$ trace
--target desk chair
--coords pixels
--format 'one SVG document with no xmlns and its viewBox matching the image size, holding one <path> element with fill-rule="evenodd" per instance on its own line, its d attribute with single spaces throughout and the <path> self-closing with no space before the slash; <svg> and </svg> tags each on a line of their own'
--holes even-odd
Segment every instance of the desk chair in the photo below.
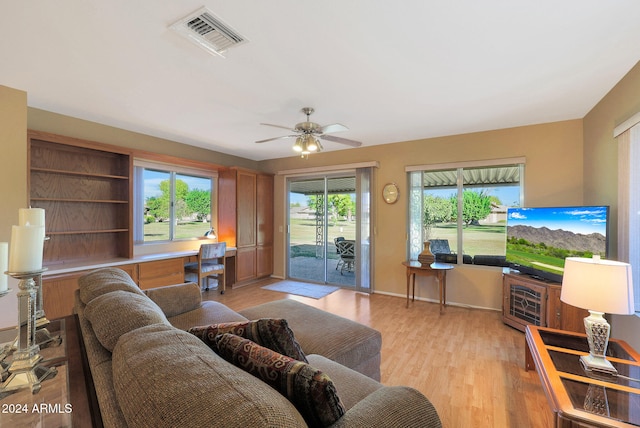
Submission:
<svg viewBox="0 0 640 428">
<path fill-rule="evenodd" d="M 185 273 L 190 273 L 198 275 L 198 283 L 208 291 L 209 289 L 209 278 L 214 275 L 217 276 L 218 288 L 223 295 L 225 291 L 225 262 L 226 242 L 220 242 L 222 243 L 202 244 L 200 248 L 197 262 L 189 263 L 185 264 Z"/>
</svg>

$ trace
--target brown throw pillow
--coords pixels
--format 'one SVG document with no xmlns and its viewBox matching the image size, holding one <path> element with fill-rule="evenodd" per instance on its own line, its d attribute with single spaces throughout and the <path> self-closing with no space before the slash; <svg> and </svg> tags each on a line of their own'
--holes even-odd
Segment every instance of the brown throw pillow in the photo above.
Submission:
<svg viewBox="0 0 640 428">
<path fill-rule="evenodd" d="M 228 333 L 216 336 L 215 340 L 218 354 L 224 359 L 248 372 L 274 388 L 287 398 L 297 409 L 310 427 L 325 427 L 333 424 L 344 415 L 345 409 L 337 394 L 334 384 L 328 376 L 321 371 L 313 368 L 306 363 L 293 359 L 261 346 L 250 340 Z"/>
<path fill-rule="evenodd" d="M 217 335 L 227 333 L 233 334 L 250 340 L 260 345 L 291 358 L 308 363 L 305 355 L 295 337 L 286 320 L 282 319 L 274 319 L 264 318 L 259 320 L 222 323 L 214 324 L 209 326 L 193 327 L 187 331 L 196 336 L 217 352 L 215 347 L 216 343 L 215 339 Z"/>
</svg>

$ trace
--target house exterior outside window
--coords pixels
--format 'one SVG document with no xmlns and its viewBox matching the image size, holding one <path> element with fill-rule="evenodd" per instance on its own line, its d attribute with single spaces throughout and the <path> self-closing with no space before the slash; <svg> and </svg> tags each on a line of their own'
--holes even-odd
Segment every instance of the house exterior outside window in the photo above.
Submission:
<svg viewBox="0 0 640 428">
<path fill-rule="evenodd" d="M 430 240 L 432 252 L 436 254 L 448 254 L 440 259 L 453 263 L 472 263 L 475 258 L 477 264 L 493 264 L 505 255 L 506 243 L 506 212 L 508 207 L 521 206 L 523 197 L 524 158 L 439 165 L 412 166 L 407 168 L 409 187 L 409 237 L 408 251 L 410 260 L 415 260 L 423 249 L 425 241 Z"/>
</svg>

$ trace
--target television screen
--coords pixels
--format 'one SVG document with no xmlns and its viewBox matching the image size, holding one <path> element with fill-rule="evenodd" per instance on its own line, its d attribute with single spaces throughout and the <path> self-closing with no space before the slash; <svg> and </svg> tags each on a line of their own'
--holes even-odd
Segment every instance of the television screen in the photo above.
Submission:
<svg viewBox="0 0 640 428">
<path fill-rule="evenodd" d="M 565 207 L 507 208 L 506 262 L 515 270 L 548 280 L 561 282 L 566 257 L 591 257 L 596 254 L 606 259 L 607 253 L 607 239 L 609 206 L 574 206 Z"/>
</svg>

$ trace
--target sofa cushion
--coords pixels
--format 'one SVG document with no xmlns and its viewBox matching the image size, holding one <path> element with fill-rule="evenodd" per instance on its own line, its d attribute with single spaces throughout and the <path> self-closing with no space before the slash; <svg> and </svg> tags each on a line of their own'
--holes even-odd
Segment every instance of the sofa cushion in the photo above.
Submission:
<svg viewBox="0 0 640 428">
<path fill-rule="evenodd" d="M 224 322 L 247 321 L 247 318 L 239 314 L 220 302 L 210 301 L 204 300 L 196 309 L 177 315 L 168 318 L 169 322 L 174 326 L 182 330 L 186 330 L 194 326 L 209 325 Z"/>
<path fill-rule="evenodd" d="M 117 290 L 94 298 L 85 306 L 85 316 L 91 324 L 94 333 L 102 345 L 112 352 L 120 336 L 132 330 L 152 324 L 160 323 L 170 325 L 167 319 L 158 305 L 145 296 L 121 290 Z"/>
<path fill-rule="evenodd" d="M 228 361 L 254 375 L 274 388 L 291 401 L 302 415 L 309 426 L 316 427 L 323 427 L 330 426 L 344 415 L 345 409 L 338 396 L 333 383 L 329 377 L 322 372 L 313 368 L 306 363 L 293 359 L 261 346 L 249 340 L 229 333 L 216 336 L 218 354 Z"/>
<path fill-rule="evenodd" d="M 221 323 L 207 326 L 193 327 L 187 331 L 193 334 L 215 350 L 216 343 L 215 338 L 218 334 L 229 333 L 248 339 L 260 345 L 299 361 L 308 362 L 304 353 L 295 338 L 285 319 L 274 319 L 264 318 L 262 319 L 249 321 Z"/>
<path fill-rule="evenodd" d="M 308 356 L 309 364 L 326 374 L 330 377 L 336 388 L 340 393 L 341 400 L 346 410 L 348 410 L 363 399 L 375 391 L 383 387 L 381 383 L 374 380 L 367 376 L 320 355 L 314 354 Z"/>
<path fill-rule="evenodd" d="M 282 317 L 286 319 L 296 338 L 305 354 L 319 354 L 371 377 L 375 380 L 380 380 L 380 358 L 382 342 L 381 332 L 359 323 L 297 301 L 289 298 L 266 303 L 239 311 L 241 315 L 250 319 Z"/>
<path fill-rule="evenodd" d="M 144 294 L 127 273 L 118 268 L 104 268 L 93 271 L 82 276 L 78 280 L 80 298 L 83 303 L 87 304 L 95 298 L 103 294 L 118 290 L 126 291 L 137 294 L 144 295 Z"/>
<path fill-rule="evenodd" d="M 188 428 L 213 427 L 306 427 L 305 423 L 300 414 L 289 401 L 266 384 L 228 362 L 213 352 L 200 340 L 185 331 L 159 324 L 155 324 L 132 331 L 122 336 L 114 350 L 112 364 L 115 394 L 128 426 L 156 428 L 172 427 Z"/>
<path fill-rule="evenodd" d="M 172 317 L 199 308 L 202 301 L 202 297 L 200 287 L 194 283 L 186 283 L 170 286 L 166 286 L 145 290 L 144 293 L 162 309 L 166 317 Z"/>
</svg>

